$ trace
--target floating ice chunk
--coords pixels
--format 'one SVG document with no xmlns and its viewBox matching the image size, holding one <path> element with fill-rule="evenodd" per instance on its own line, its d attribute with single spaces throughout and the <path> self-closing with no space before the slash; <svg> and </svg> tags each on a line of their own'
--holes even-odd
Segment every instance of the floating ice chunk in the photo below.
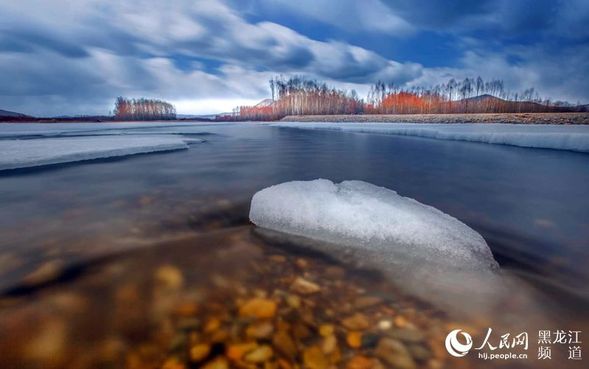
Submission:
<svg viewBox="0 0 589 369">
<path fill-rule="evenodd" d="M 125 156 L 137 154 L 187 149 L 189 143 L 196 143 L 198 139 L 164 135 L 156 136 L 97 136 L 62 138 L 53 138 L 22 140 L 0 140 L 0 170 L 16 169 L 87 160 Z"/>
<path fill-rule="evenodd" d="M 283 127 L 304 129 L 333 130 L 349 132 L 411 136 L 445 140 L 465 141 L 516 146 L 523 147 L 574 151 L 581 152 L 589 152 L 589 126 L 581 125 L 492 124 L 448 124 L 382 123 L 306 123 L 287 122 L 271 124 L 278 127 Z"/>
<path fill-rule="evenodd" d="M 261 190 L 254 195 L 251 203 L 250 218 L 253 223 L 264 228 L 319 240 L 342 246 L 359 249 L 372 256 L 376 255 L 397 265 L 412 265 L 423 260 L 433 265 L 464 270 L 494 270 L 498 267 L 486 242 L 479 234 L 458 220 L 432 207 L 420 203 L 415 200 L 398 195 L 395 191 L 360 181 L 346 181 L 336 184 L 324 179 L 309 181 L 297 181 L 284 183 Z"/>
</svg>

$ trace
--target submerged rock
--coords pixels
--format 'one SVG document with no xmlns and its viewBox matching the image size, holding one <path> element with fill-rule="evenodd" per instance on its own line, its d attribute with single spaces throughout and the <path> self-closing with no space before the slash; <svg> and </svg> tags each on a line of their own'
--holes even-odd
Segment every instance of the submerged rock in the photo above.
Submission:
<svg viewBox="0 0 589 369">
<path fill-rule="evenodd" d="M 404 344 L 396 340 L 388 338 L 381 338 L 375 351 L 375 355 L 394 368 L 403 369 L 412 369 L 417 367 L 409 351 Z"/>
<path fill-rule="evenodd" d="M 297 277 L 291 286 L 291 289 L 296 292 L 303 294 L 312 294 L 320 291 L 320 286 L 312 282 L 301 277 Z"/>
<path fill-rule="evenodd" d="M 252 298 L 245 303 L 240 309 L 239 312 L 240 316 L 247 317 L 253 317 L 262 319 L 265 318 L 270 318 L 274 316 L 276 312 L 277 306 L 276 302 L 268 299 L 260 298 Z"/>
</svg>

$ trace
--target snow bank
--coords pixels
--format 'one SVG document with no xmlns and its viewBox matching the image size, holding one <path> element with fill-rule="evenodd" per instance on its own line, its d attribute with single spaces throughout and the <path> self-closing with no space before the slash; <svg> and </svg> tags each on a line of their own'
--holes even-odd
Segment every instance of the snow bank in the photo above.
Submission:
<svg viewBox="0 0 589 369">
<path fill-rule="evenodd" d="M 273 124 L 273 126 L 306 129 L 335 130 L 348 132 L 382 134 L 413 136 L 445 140 L 454 140 L 509 145 L 523 147 L 575 151 L 580 152 L 589 152 L 589 126 L 571 125 L 525 125 L 503 124 L 423 124 L 381 123 L 301 123 L 287 122 Z"/>
<path fill-rule="evenodd" d="M 381 258 L 384 264 L 390 263 L 408 265 L 422 260 L 438 265 L 467 270 L 493 270 L 498 267 L 484 239 L 476 232 L 458 220 L 434 208 L 402 196 L 391 190 L 360 181 L 346 181 L 336 184 L 324 178 L 312 181 L 299 181 L 283 183 L 261 190 L 254 195 L 251 203 L 250 218 L 253 223 L 260 227 L 358 249 Z"/>
<path fill-rule="evenodd" d="M 197 139 L 184 139 L 178 136 L 135 136 L 98 136 L 20 140 L 0 140 L 0 170 L 16 169 L 87 160 L 126 156 L 135 154 L 187 149 L 189 143 L 196 143 Z"/>
</svg>

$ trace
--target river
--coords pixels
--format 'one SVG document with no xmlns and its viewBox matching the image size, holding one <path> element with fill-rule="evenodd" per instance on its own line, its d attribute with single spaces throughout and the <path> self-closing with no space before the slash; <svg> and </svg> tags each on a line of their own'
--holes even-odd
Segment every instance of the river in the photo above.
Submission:
<svg viewBox="0 0 589 369">
<path fill-rule="evenodd" d="M 0 140 L 38 140 L 89 135 L 133 134 L 179 136 L 204 141 L 189 144 L 187 149 L 0 171 L 0 288 L 6 297 L 26 306 L 32 297 L 49 287 L 54 292 L 66 290 L 85 274 L 88 266 L 97 262 L 109 264 L 128 257 L 186 237 L 216 235 L 220 232 L 243 232 L 254 227 L 248 221 L 249 202 L 254 193 L 268 186 L 286 181 L 325 178 L 337 182 L 350 179 L 361 180 L 392 189 L 403 195 L 435 207 L 469 225 L 485 238 L 501 268 L 541 296 L 549 315 L 567 315 L 560 327 L 567 330 L 585 327 L 589 285 L 589 155 L 585 153 L 405 136 L 298 129 L 261 124 L 189 124 L 159 123 L 121 126 L 98 124 L 75 125 L 31 125 L 22 130 L 16 125 L 0 131 Z M 529 326 L 531 341 L 535 341 L 539 327 Z M 182 251 L 169 251 L 175 255 L 186 255 L 191 252 L 182 245 Z M 559 326 L 551 320 L 546 326 Z M 491 316 L 485 323 L 494 323 Z"/>
</svg>

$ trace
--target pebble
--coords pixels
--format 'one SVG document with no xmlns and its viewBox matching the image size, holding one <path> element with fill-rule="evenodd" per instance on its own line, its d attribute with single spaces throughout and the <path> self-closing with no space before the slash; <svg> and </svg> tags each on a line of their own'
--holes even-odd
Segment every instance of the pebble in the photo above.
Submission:
<svg viewBox="0 0 589 369">
<path fill-rule="evenodd" d="M 394 325 L 399 328 L 402 328 L 406 327 L 408 322 L 407 321 L 403 316 L 399 315 L 400 316 L 396 316 L 394 320 Z"/>
<path fill-rule="evenodd" d="M 382 320 L 378 322 L 378 328 L 381 330 L 388 330 L 392 328 L 392 322 L 388 320 Z"/>
<path fill-rule="evenodd" d="M 231 360 L 235 361 L 239 361 L 248 353 L 254 350 L 258 347 L 257 343 L 253 342 L 248 343 L 230 344 L 227 348 L 226 352 L 226 356 Z"/>
<path fill-rule="evenodd" d="M 211 349 L 210 345 L 206 344 L 197 344 L 190 349 L 190 359 L 193 361 L 197 362 L 201 361 L 209 355 Z"/>
<path fill-rule="evenodd" d="M 316 346 L 310 346 L 304 350 L 303 355 L 303 362 L 305 367 L 309 369 L 325 369 L 329 367 L 329 361 L 320 348 Z"/>
<path fill-rule="evenodd" d="M 203 369 L 229 369 L 229 365 L 226 359 L 220 357 L 208 363 L 201 368 Z"/>
<path fill-rule="evenodd" d="M 292 366 L 288 361 L 281 358 L 280 357 L 277 361 L 278 368 L 283 369 L 292 369 Z"/>
<path fill-rule="evenodd" d="M 424 346 L 418 345 L 412 345 L 408 347 L 408 348 L 413 358 L 419 361 L 426 361 L 432 357 L 432 353 L 426 348 Z"/>
<path fill-rule="evenodd" d="M 272 341 L 275 348 L 281 353 L 285 356 L 290 359 L 294 359 L 296 356 L 298 351 L 296 345 L 294 341 L 288 333 L 284 331 L 278 331 L 274 336 Z"/>
<path fill-rule="evenodd" d="M 368 328 L 369 328 L 370 324 L 368 320 L 365 315 L 360 313 L 357 313 L 353 315 L 346 318 L 342 320 L 342 325 L 346 328 L 350 330 L 364 330 Z"/>
<path fill-rule="evenodd" d="M 330 354 L 334 352 L 336 350 L 337 346 L 337 338 L 333 334 L 328 336 L 323 339 L 322 347 L 322 351 L 326 354 Z"/>
<path fill-rule="evenodd" d="M 296 309 L 300 308 L 301 304 L 301 300 L 299 296 L 291 294 L 286 297 L 286 303 L 292 308 Z"/>
<path fill-rule="evenodd" d="M 326 337 L 332 335 L 334 335 L 333 334 L 335 330 L 333 325 L 329 324 L 323 324 L 319 326 L 319 332 L 321 336 Z"/>
<path fill-rule="evenodd" d="M 259 339 L 264 339 L 268 338 L 272 336 L 274 330 L 274 326 L 268 321 L 261 322 L 255 323 L 249 326 L 246 330 L 246 335 L 249 337 Z"/>
<path fill-rule="evenodd" d="M 362 345 L 362 332 L 352 331 L 348 333 L 346 337 L 346 341 L 350 347 L 356 349 L 361 347 Z"/>
<path fill-rule="evenodd" d="M 382 303 L 383 299 L 379 297 L 373 296 L 363 296 L 358 298 L 354 301 L 354 305 L 356 309 L 364 309 L 375 306 Z"/>
<path fill-rule="evenodd" d="M 300 258 L 298 258 L 295 263 L 299 268 L 304 269 L 308 268 L 309 264 L 307 260 Z"/>
<path fill-rule="evenodd" d="M 284 255 L 272 255 L 268 258 L 270 258 L 270 260 L 276 263 L 282 263 L 286 262 L 287 259 L 286 258 Z"/>
<path fill-rule="evenodd" d="M 245 359 L 246 361 L 254 363 L 262 363 L 268 361 L 273 355 L 273 351 L 271 347 L 267 345 L 263 345 L 246 354 Z"/>
<path fill-rule="evenodd" d="M 291 286 L 291 289 L 296 292 L 303 294 L 313 294 L 319 292 L 321 289 L 319 285 L 301 277 L 297 277 L 294 281 Z"/>
<path fill-rule="evenodd" d="M 261 319 L 268 318 L 272 318 L 276 313 L 277 308 L 277 304 L 273 300 L 262 298 L 252 298 L 243 304 L 239 310 L 239 315 L 243 317 L 252 317 Z"/>
<path fill-rule="evenodd" d="M 182 273 L 177 267 L 170 265 L 165 265 L 158 268 L 155 274 L 156 280 L 165 287 L 171 289 L 178 289 L 182 287 L 184 280 Z"/>
<path fill-rule="evenodd" d="M 220 327 L 221 326 L 221 322 L 219 319 L 215 318 L 210 318 L 206 323 L 204 329 L 205 332 L 210 333 L 217 331 Z"/>
<path fill-rule="evenodd" d="M 176 358 L 170 358 L 166 360 L 162 366 L 162 369 L 185 369 L 186 367 L 183 363 Z"/>
<path fill-rule="evenodd" d="M 381 338 L 375 351 L 375 355 L 394 368 L 403 369 L 412 369 L 416 368 L 416 364 L 408 350 L 402 342 L 389 338 Z"/>
</svg>

